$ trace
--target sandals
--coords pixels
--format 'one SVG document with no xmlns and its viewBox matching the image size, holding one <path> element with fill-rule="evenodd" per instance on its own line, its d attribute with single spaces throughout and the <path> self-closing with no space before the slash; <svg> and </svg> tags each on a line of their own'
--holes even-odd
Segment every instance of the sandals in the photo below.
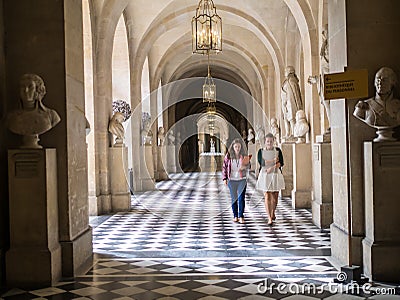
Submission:
<svg viewBox="0 0 400 300">
<path fill-rule="evenodd" d="M 239 219 L 239 223 L 244 224 L 245 222 L 244 218 L 242 217 L 240 218 Z"/>
<path fill-rule="evenodd" d="M 238 222 L 238 217 L 234 217 L 233 220 L 233 222 Z"/>
</svg>

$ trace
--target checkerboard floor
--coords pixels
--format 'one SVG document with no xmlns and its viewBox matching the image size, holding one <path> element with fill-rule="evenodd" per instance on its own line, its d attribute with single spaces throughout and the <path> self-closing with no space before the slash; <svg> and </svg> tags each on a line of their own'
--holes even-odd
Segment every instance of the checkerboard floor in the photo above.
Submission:
<svg viewBox="0 0 400 300">
<path fill-rule="evenodd" d="M 268 226 L 262 195 L 254 190 L 255 180 L 254 174 L 250 176 L 246 195 L 245 224 L 232 223 L 229 192 L 222 182 L 220 174 L 206 173 L 188 173 L 184 174 L 170 174 L 170 180 L 158 183 L 156 191 L 135 194 L 132 198 L 132 211 L 91 218 L 95 259 L 92 268 L 85 274 L 70 282 L 63 281 L 52 287 L 28 291 L 13 288 L 2 295 L 0 299 L 120 299 L 323 299 L 379 299 L 371 293 L 338 293 L 340 285 L 332 283 L 339 271 L 330 263 L 330 234 L 328 230 L 320 230 L 312 224 L 310 211 L 303 209 L 293 210 L 289 199 L 280 199 L 277 211 L 277 221 L 273 227 Z M 301 290 L 304 284 L 317 286 L 316 290 Z M 400 299 L 399 290 L 389 299 Z"/>
</svg>

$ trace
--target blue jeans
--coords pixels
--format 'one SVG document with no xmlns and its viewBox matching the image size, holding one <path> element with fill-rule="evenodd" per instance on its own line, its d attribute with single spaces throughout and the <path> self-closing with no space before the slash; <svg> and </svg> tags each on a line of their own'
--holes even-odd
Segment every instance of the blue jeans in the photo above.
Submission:
<svg viewBox="0 0 400 300">
<path fill-rule="evenodd" d="M 234 217 L 244 217 L 245 201 L 246 183 L 246 179 L 241 179 L 243 180 L 230 180 L 228 181 L 228 185 L 230 192 L 232 205 L 232 209 Z"/>
</svg>

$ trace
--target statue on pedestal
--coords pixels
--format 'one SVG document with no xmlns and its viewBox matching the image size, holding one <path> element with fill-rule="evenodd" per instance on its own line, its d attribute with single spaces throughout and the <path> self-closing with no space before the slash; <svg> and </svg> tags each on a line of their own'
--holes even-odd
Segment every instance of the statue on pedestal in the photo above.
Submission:
<svg viewBox="0 0 400 300">
<path fill-rule="evenodd" d="M 124 120 L 124 116 L 121 112 L 116 112 L 112 117 L 109 123 L 109 132 L 116 136 L 115 142 L 113 146 L 120 147 L 118 146 L 123 146 L 124 135 L 125 131 L 123 126 L 122 124 Z"/>
<path fill-rule="evenodd" d="M 400 126 L 400 100 L 394 97 L 394 90 L 397 83 L 397 77 L 394 71 L 391 68 L 383 67 L 376 73 L 374 82 L 376 91 L 375 96 L 366 100 L 359 101 L 356 105 L 354 110 L 353 115 L 371 127 L 376 128 L 378 137 L 373 140 L 377 142 L 384 141 L 395 141 L 396 139 L 392 137 L 394 127 Z"/>
<path fill-rule="evenodd" d="M 120 147 L 125 146 L 123 142 L 124 138 L 125 130 L 122 123 L 126 121 L 130 118 L 131 114 L 131 110 L 129 104 L 123 100 L 115 100 L 112 104 L 113 115 L 109 123 L 108 129 L 110 133 L 116 136 L 115 142 L 113 146 L 116 147 Z"/>
<path fill-rule="evenodd" d="M 211 153 L 215 153 L 215 142 L 213 138 L 211 138 L 210 141 L 210 151 Z"/>
<path fill-rule="evenodd" d="M 305 143 L 306 139 L 306 135 L 309 131 L 309 125 L 307 121 L 306 116 L 303 110 L 299 110 L 296 114 L 296 123 L 294 129 L 294 136 L 298 138 L 297 139 L 296 143 Z"/>
<path fill-rule="evenodd" d="M 303 109 L 303 105 L 300 91 L 299 80 L 296 75 L 294 67 L 289 66 L 285 68 L 285 79 L 282 84 L 281 91 L 282 109 L 284 118 L 285 132 L 285 139 L 293 139 L 293 135 L 295 122 L 296 112 L 299 110 Z"/>
<path fill-rule="evenodd" d="M 23 142 L 20 148 L 28 148 L 39 149 L 43 147 L 38 144 L 40 134 L 47 132 L 59 123 L 61 119 L 56 111 L 45 106 L 42 102 L 42 100 L 46 93 L 46 89 L 43 79 L 39 76 L 35 74 L 24 74 L 21 78 L 19 83 L 20 93 L 21 107 L 18 109 L 10 112 L 7 117 L 7 125 L 10 131 L 16 134 L 23 136 Z"/>
<path fill-rule="evenodd" d="M 317 84 L 318 93 L 320 98 L 321 104 L 325 105 L 324 106 L 329 126 L 324 135 L 330 135 L 331 112 L 330 109 L 330 100 L 326 100 L 324 97 L 324 74 L 329 74 L 329 63 L 328 40 L 328 28 L 325 24 L 322 34 L 322 42 L 320 52 L 320 75 L 309 76 L 308 81 L 309 84 Z"/>
</svg>

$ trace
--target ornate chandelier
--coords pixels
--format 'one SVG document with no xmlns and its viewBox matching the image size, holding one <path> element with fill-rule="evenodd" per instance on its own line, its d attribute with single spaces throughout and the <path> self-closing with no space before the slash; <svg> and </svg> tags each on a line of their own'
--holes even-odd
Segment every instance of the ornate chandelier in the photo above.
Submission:
<svg viewBox="0 0 400 300">
<path fill-rule="evenodd" d="M 212 0 L 200 0 L 200 1 L 196 10 L 196 15 L 192 19 L 192 49 L 193 53 L 203 54 L 216 53 L 222 51 L 222 21 L 219 15 L 217 14 L 216 9 Z"/>
</svg>

